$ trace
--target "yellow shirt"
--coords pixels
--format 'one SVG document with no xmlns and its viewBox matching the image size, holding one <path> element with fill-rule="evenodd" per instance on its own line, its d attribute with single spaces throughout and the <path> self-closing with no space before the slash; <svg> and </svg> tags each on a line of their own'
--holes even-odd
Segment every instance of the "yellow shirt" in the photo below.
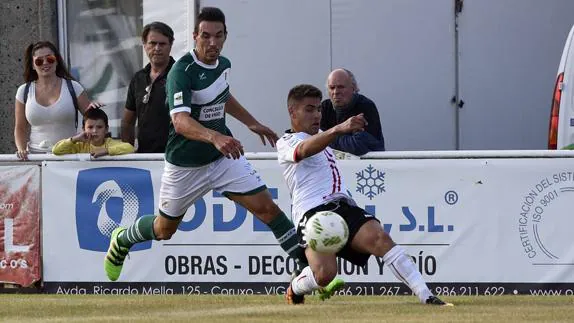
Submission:
<svg viewBox="0 0 574 323">
<path fill-rule="evenodd" d="M 54 144 L 52 151 L 54 155 L 74 154 L 79 153 L 88 153 L 92 152 L 96 148 L 107 148 L 109 156 L 117 155 L 133 153 L 135 150 L 133 146 L 129 143 L 124 142 L 110 138 L 106 138 L 103 145 L 97 146 L 90 144 L 91 143 L 79 142 L 73 143 L 70 138 L 59 141 L 55 146 Z"/>
</svg>

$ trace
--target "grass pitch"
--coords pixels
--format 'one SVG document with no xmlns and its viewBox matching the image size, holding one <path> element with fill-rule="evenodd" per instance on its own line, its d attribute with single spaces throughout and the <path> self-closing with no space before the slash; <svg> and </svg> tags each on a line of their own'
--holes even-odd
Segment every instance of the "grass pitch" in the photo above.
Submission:
<svg viewBox="0 0 574 323">
<path fill-rule="evenodd" d="M 248 322 L 332 322 L 453 322 L 457 321 L 494 322 L 572 322 L 574 318 L 574 298 L 566 296 L 509 296 L 447 297 L 446 300 L 455 303 L 455 307 L 439 307 L 420 305 L 415 297 L 399 296 L 336 296 L 325 302 L 319 301 L 317 297 L 307 297 L 305 305 L 287 305 L 281 296 L 185 296 L 181 295 L 159 296 L 98 296 L 90 295 L 80 296 L 58 295 L 0 295 L 0 321 L 23 322 L 101 322 L 124 321 L 153 322 L 221 322 L 231 323 Z"/>
</svg>

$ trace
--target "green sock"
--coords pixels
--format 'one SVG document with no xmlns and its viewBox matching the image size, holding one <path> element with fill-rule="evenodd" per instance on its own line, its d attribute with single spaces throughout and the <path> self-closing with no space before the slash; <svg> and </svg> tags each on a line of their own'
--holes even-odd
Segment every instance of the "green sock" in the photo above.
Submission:
<svg viewBox="0 0 574 323">
<path fill-rule="evenodd" d="M 286 216 L 282 211 L 277 217 L 268 224 L 269 227 L 280 244 L 282 249 L 290 256 L 296 260 L 299 265 L 303 267 L 307 265 L 307 260 L 304 251 L 304 249 L 299 246 L 298 239 L 295 228 L 293 224 Z"/>
<path fill-rule="evenodd" d="M 118 235 L 118 243 L 121 247 L 130 248 L 137 243 L 156 239 L 153 229 L 153 224 L 156 217 L 155 215 L 146 215 L 136 220 L 136 222 L 130 226 L 124 231 Z"/>
</svg>

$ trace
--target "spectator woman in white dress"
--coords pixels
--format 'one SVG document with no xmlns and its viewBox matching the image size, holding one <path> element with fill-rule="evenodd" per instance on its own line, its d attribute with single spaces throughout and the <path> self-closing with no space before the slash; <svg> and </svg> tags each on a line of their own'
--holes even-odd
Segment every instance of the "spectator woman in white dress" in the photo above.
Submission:
<svg viewBox="0 0 574 323">
<path fill-rule="evenodd" d="M 83 114 L 88 108 L 99 108 L 101 104 L 90 101 L 83 87 L 73 79 L 68 71 L 58 50 L 51 42 L 41 41 L 34 44 L 29 45 L 25 53 L 24 83 L 17 89 L 15 104 L 15 128 L 14 133 L 17 150 L 16 154 L 20 160 L 27 160 L 28 153 L 50 153 L 53 145 L 62 139 L 74 136 L 77 131 L 77 113 Z M 73 98 L 71 92 L 75 92 L 76 98 Z"/>
</svg>

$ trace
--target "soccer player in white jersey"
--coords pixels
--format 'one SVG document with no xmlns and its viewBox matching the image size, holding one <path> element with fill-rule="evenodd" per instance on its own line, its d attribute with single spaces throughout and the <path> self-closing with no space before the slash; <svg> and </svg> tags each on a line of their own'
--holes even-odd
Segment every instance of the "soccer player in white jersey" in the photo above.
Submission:
<svg viewBox="0 0 574 323">
<path fill-rule="evenodd" d="M 380 256 L 397 278 L 408 286 L 418 297 L 423 304 L 451 306 L 432 294 L 412 260 L 401 247 L 395 244 L 389 235 L 385 232 L 377 219 L 358 206 L 348 193 L 332 150 L 328 145 L 340 135 L 364 130 L 366 120 L 362 114 L 351 117 L 344 122 L 323 132 L 319 132 L 321 116 L 321 104 L 322 94 L 319 89 L 311 85 L 304 84 L 293 87 L 288 94 L 288 110 L 292 127 L 277 141 L 278 160 L 283 169 L 283 173 L 292 197 L 292 213 L 302 245 L 306 246 L 305 237 L 302 230 L 310 216 L 320 211 L 332 211 L 339 214 L 347 223 L 349 230 L 349 238 L 347 244 L 336 254 L 317 253 L 310 248 L 305 249 L 309 265 L 299 275 L 293 279 L 285 295 L 289 303 L 302 303 L 305 295 L 327 285 L 335 276 L 337 272 L 336 256 L 341 257 L 358 266 L 366 266 L 369 256 Z"/>
<path fill-rule="evenodd" d="M 231 64 L 228 59 L 220 55 L 227 33 L 224 14 L 219 8 L 204 7 L 198 16 L 194 31 L 195 48 L 177 61 L 171 69 L 167 77 L 167 97 L 171 119 L 170 130 L 165 155 L 165 164 L 159 196 L 159 215 L 145 215 L 128 228 L 118 228 L 112 232 L 110 244 L 104 263 L 104 267 L 109 280 L 118 280 L 128 251 L 134 244 L 150 240 L 168 240 L 175 233 L 188 208 L 210 190 L 216 190 L 244 207 L 269 226 L 285 252 L 306 265 L 304 250 L 299 246 L 294 225 L 273 201 L 267 187 L 243 155 L 242 143 L 234 138 L 226 125 L 225 116 L 229 114 L 237 119 L 265 141 L 274 145 L 278 137 L 272 130 L 258 122 L 230 93 L 228 79 Z"/>
</svg>

